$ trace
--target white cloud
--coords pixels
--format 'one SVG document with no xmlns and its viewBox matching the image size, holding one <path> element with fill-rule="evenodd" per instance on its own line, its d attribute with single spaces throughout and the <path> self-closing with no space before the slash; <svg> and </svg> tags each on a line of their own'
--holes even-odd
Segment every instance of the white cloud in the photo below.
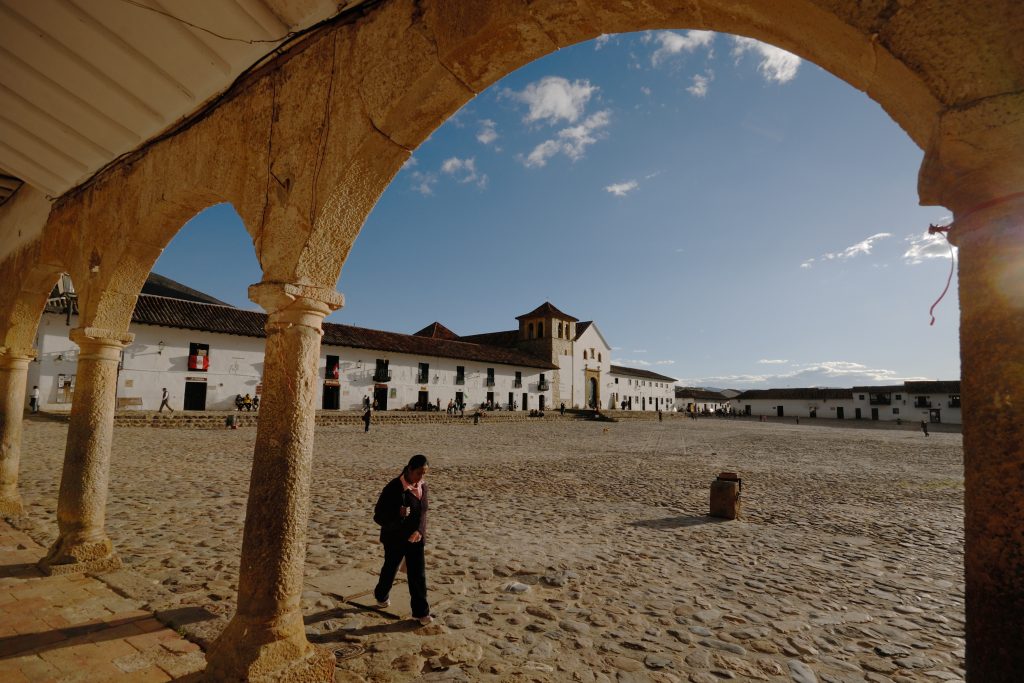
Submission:
<svg viewBox="0 0 1024 683">
<path fill-rule="evenodd" d="M 619 197 L 623 197 L 638 187 L 638 182 L 634 180 L 630 180 L 630 181 L 608 185 L 604 189 L 611 194 Z"/>
<path fill-rule="evenodd" d="M 907 265 L 917 265 L 923 263 L 927 260 L 940 258 L 945 259 L 951 258 L 956 248 L 951 249 L 944 235 L 940 234 L 929 234 L 926 230 L 923 234 L 908 236 L 905 240 L 910 245 L 902 258 Z"/>
<path fill-rule="evenodd" d="M 648 353 L 648 350 L 646 349 L 634 349 L 633 348 L 632 353 Z"/>
<path fill-rule="evenodd" d="M 646 96 L 650 96 L 652 93 L 652 89 L 646 86 L 641 86 L 640 90 L 642 94 Z"/>
<path fill-rule="evenodd" d="M 547 140 L 537 145 L 522 162 L 528 167 L 544 167 L 550 158 L 560 153 L 564 154 L 575 162 L 584 156 L 586 148 L 593 144 L 605 134 L 601 130 L 610 124 L 611 114 L 609 110 L 601 110 L 587 117 L 583 122 L 578 125 L 565 128 L 559 131 L 556 138 Z"/>
<path fill-rule="evenodd" d="M 765 80 L 781 83 L 787 83 L 795 77 L 802 60 L 795 55 L 779 48 L 747 37 L 733 36 L 734 46 L 732 52 L 737 62 L 748 52 L 753 52 L 761 59 L 758 68 Z"/>
<path fill-rule="evenodd" d="M 673 360 L 659 360 L 654 362 L 655 365 L 671 365 L 675 363 L 675 361 Z"/>
<path fill-rule="evenodd" d="M 845 361 L 823 361 L 798 365 L 792 372 L 776 374 L 741 374 L 683 379 L 680 383 L 697 386 L 725 386 L 739 388 L 829 387 L 839 387 L 848 388 L 856 385 L 885 384 L 893 384 L 929 378 L 904 376 L 893 370 L 881 368 L 872 368 L 860 363 Z"/>
<path fill-rule="evenodd" d="M 780 359 L 761 359 L 757 361 L 760 364 L 785 364 L 789 362 L 788 360 Z"/>
<path fill-rule="evenodd" d="M 600 89 L 584 79 L 571 82 L 565 78 L 556 76 L 549 76 L 527 86 L 520 92 L 507 90 L 502 94 L 528 104 L 529 110 L 523 120 L 527 123 L 544 122 L 552 125 L 562 121 L 574 123 L 582 116 L 590 98 Z"/>
<path fill-rule="evenodd" d="M 403 164 L 400 170 L 405 170 L 413 168 L 418 165 L 418 161 L 415 156 L 410 156 Z"/>
<path fill-rule="evenodd" d="M 866 255 L 871 253 L 875 242 L 892 236 L 891 233 L 882 232 L 884 233 L 877 233 L 855 244 L 848 247 L 842 251 L 824 254 L 822 258 L 829 260 L 839 259 L 844 260 L 852 258 L 862 254 Z"/>
<path fill-rule="evenodd" d="M 430 173 L 425 173 L 418 171 L 411 172 L 412 185 L 412 189 L 424 196 L 429 196 L 433 194 L 433 186 L 437 183 L 437 178 L 436 174 Z"/>
<path fill-rule="evenodd" d="M 476 137 L 478 141 L 487 146 L 499 137 L 496 131 L 496 125 L 495 121 L 488 119 L 479 121 L 480 129 Z"/>
<path fill-rule="evenodd" d="M 697 74 L 693 76 L 693 84 L 686 89 L 691 95 L 701 98 L 706 96 L 710 82 L 714 79 L 713 72 L 709 71 L 705 75 Z"/>
<path fill-rule="evenodd" d="M 699 48 L 711 46 L 714 40 L 715 33 L 710 31 L 691 30 L 683 34 L 671 31 L 663 31 L 649 32 L 643 37 L 643 42 L 657 42 L 658 48 L 651 54 L 651 64 L 656 66 L 670 56 L 677 55 L 683 52 L 691 53 Z"/>
<path fill-rule="evenodd" d="M 606 46 L 609 42 L 611 40 L 612 36 L 608 34 L 603 34 L 594 39 L 594 50 L 600 50 Z"/>
<path fill-rule="evenodd" d="M 842 251 L 825 253 L 819 259 L 811 258 L 802 262 L 800 267 L 804 269 L 809 269 L 815 261 L 847 260 L 862 255 L 868 255 L 872 253 L 872 250 L 876 242 L 891 237 L 892 233 L 882 232 L 868 237 L 863 240 L 844 249 Z"/>
<path fill-rule="evenodd" d="M 645 367 L 653 365 L 648 361 L 633 359 L 612 359 L 611 362 L 612 364 L 621 365 L 643 366 Z"/>
<path fill-rule="evenodd" d="M 486 186 L 488 181 L 488 176 L 485 174 L 480 174 L 477 170 L 474 157 L 463 159 L 456 157 L 447 158 L 440 167 L 442 172 L 455 178 L 459 183 L 464 184 L 473 183 L 482 188 Z"/>
</svg>

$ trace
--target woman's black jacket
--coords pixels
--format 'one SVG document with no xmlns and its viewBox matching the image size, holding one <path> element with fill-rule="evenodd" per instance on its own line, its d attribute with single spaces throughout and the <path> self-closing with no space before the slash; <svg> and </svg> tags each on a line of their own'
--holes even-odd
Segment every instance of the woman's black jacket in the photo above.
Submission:
<svg viewBox="0 0 1024 683">
<path fill-rule="evenodd" d="M 380 539 L 383 544 L 392 544 L 407 541 L 414 531 L 419 531 L 423 541 L 426 537 L 428 500 L 427 483 L 422 484 L 422 497 L 418 499 L 414 494 L 405 491 L 400 478 L 395 478 L 384 487 L 375 506 L 373 519 L 381 528 Z M 404 506 L 410 508 L 410 513 L 404 520 L 399 509 Z"/>
</svg>

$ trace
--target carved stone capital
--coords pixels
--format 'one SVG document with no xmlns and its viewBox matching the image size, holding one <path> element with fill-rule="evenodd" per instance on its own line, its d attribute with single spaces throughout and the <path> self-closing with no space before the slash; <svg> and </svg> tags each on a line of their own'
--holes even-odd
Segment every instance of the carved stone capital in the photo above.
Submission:
<svg viewBox="0 0 1024 683">
<path fill-rule="evenodd" d="M 301 325 L 319 330 L 324 317 L 343 306 L 344 298 L 342 294 L 330 288 L 274 282 L 262 282 L 249 286 L 249 298 L 267 311 L 268 315 L 267 327 L 279 326 Z"/>
<path fill-rule="evenodd" d="M 1024 189 L 1024 120 L 1024 91 L 987 98 L 968 104 L 949 108 L 941 114 L 936 124 L 921 167 L 918 184 L 921 203 L 925 205 L 942 205 L 959 214 L 972 213 L 978 206 Z"/>
<path fill-rule="evenodd" d="M 27 367 L 28 363 L 37 357 L 37 351 L 32 348 L 22 348 L 0 347 L 0 368 L 10 368 Z"/>
</svg>

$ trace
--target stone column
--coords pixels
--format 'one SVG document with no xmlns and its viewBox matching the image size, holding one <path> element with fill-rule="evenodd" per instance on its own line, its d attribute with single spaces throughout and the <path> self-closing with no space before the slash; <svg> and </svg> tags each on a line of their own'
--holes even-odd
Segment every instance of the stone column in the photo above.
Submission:
<svg viewBox="0 0 1024 683">
<path fill-rule="evenodd" d="M 949 238 L 959 246 L 959 279 L 965 485 L 965 564 L 967 637 L 966 653 L 969 680 L 999 683 L 1019 680 L 1024 667 L 1024 193 L 988 201 L 961 218 L 957 216 Z"/>
<path fill-rule="evenodd" d="M 333 290 L 276 283 L 263 283 L 250 287 L 249 297 L 268 312 L 263 386 L 241 554 L 237 613 L 208 651 L 207 679 L 213 681 L 333 681 L 335 659 L 331 653 L 313 646 L 307 641 L 300 605 L 310 502 L 309 495 L 319 360 L 323 317 L 343 304 L 343 297 Z"/>
<path fill-rule="evenodd" d="M 105 514 L 109 477 L 109 465 L 115 405 L 117 374 L 121 351 L 135 336 L 130 333 L 88 327 L 71 329 L 70 338 L 81 348 L 77 363 L 75 395 L 73 399 L 57 508 L 59 537 L 38 565 L 47 574 L 105 571 L 118 568 L 121 564 L 105 531 Z"/>
<path fill-rule="evenodd" d="M 26 391 L 28 363 L 36 356 L 33 349 L 5 349 L 0 354 L 0 516 L 16 516 L 22 514 L 23 509 L 18 487 L 20 455 L 22 436 L 22 425 Z"/>
</svg>

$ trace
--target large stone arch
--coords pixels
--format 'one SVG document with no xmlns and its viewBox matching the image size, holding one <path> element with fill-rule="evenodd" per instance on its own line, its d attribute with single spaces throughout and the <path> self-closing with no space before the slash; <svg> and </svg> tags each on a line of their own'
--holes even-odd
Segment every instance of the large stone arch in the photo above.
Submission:
<svg viewBox="0 0 1024 683">
<path fill-rule="evenodd" d="M 561 48 L 608 33 L 661 29 L 706 29 L 748 36 L 785 48 L 813 62 L 875 99 L 920 147 L 926 147 L 934 133 L 943 104 L 918 74 L 885 47 L 876 33 L 865 32 L 809 0 L 683 3 L 660 0 L 609 3 L 596 0 L 475 3 L 395 0 L 380 7 L 348 35 L 333 35 L 333 53 L 352 54 L 349 71 L 336 73 L 335 97 L 326 96 L 330 111 L 361 109 L 367 121 L 331 134 L 327 147 L 346 152 L 317 179 L 323 197 L 299 270 L 306 276 L 330 279 L 321 269 L 328 265 L 340 268 L 369 211 L 411 152 L 471 98 L 516 69 Z M 357 143 L 353 143 L 354 128 L 361 129 Z"/>
<path fill-rule="evenodd" d="M 1024 395 L 1019 305 L 1000 296 L 1000 277 L 1024 255 L 1021 236 L 1024 207 L 1024 73 L 1019 10 L 1013 0 L 991 3 L 854 3 L 826 0 L 390 0 L 374 5 L 360 18 L 319 28 L 234 86 L 218 104 L 57 200 L 43 236 L 84 291 L 83 313 L 103 339 L 81 335 L 97 364 L 108 368 L 96 383 L 110 387 L 109 370 L 147 267 L 187 217 L 216 199 L 234 204 L 254 241 L 264 277 L 250 295 L 269 311 L 267 373 L 296 399 L 266 408 L 275 418 L 260 421 L 246 521 L 238 615 L 210 653 L 210 672 L 224 680 L 293 675 L 330 681 L 333 662 L 309 648 L 299 610 L 312 432 L 312 384 L 321 317 L 342 302 L 332 292 L 346 258 L 371 208 L 412 150 L 475 94 L 522 65 L 568 45 L 606 33 L 656 29 L 708 29 L 752 37 L 795 52 L 870 95 L 926 153 L 919 184 L 921 200 L 953 208 L 964 267 L 961 273 L 965 382 L 965 443 L 967 455 L 968 658 L 973 677 L 1007 681 L 1022 665 L 1019 640 L 1024 602 L 1020 524 L 1024 509 L 1017 473 L 1024 458 L 1024 426 L 1008 417 L 1015 398 Z M 83 534 L 71 524 L 65 546 L 54 547 L 54 557 L 103 562 L 111 550 L 102 534 Z M 79 448 L 101 457 L 111 420 L 83 406 Z M 29 265 L 0 266 L 17 278 Z M 997 429 L 984 425 L 990 411 L 998 412 Z M 985 404 L 985 391 L 999 399 Z"/>
</svg>

